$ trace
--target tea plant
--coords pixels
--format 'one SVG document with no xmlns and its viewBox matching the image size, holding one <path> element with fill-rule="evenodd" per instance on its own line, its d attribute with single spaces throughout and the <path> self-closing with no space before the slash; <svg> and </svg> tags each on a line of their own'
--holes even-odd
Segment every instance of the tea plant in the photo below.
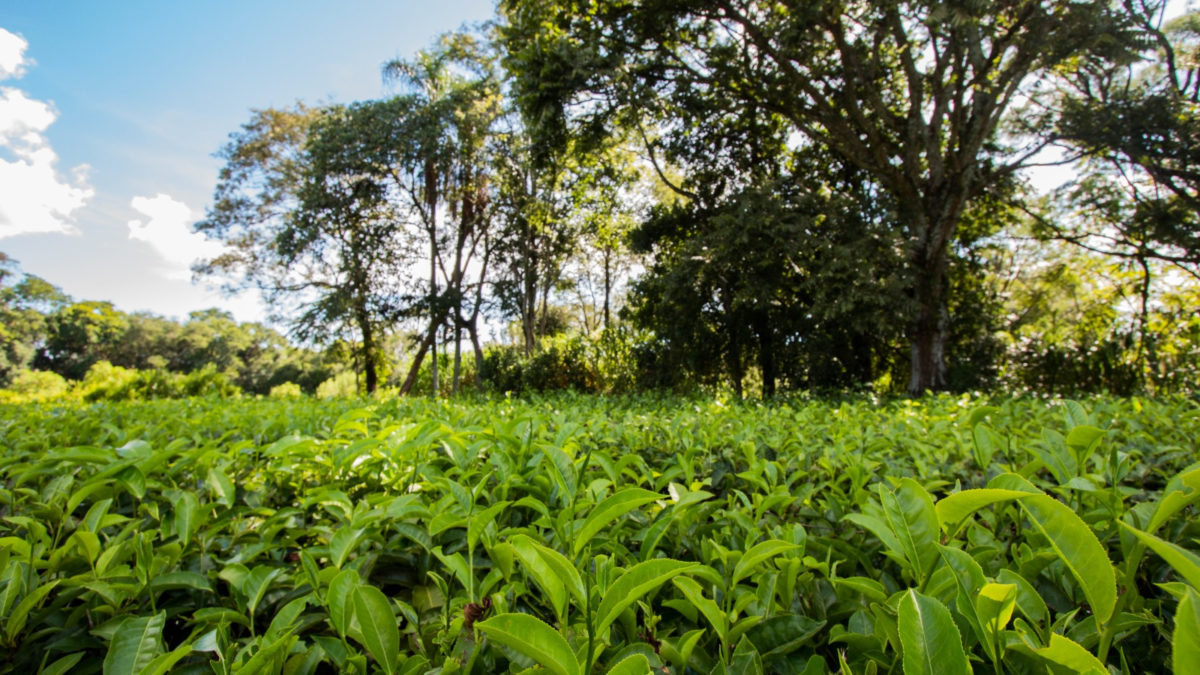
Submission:
<svg viewBox="0 0 1200 675">
<path fill-rule="evenodd" d="M 608 399 L 565 396 L 528 400 L 422 401 L 200 400 L 0 407 L 0 640 L 5 672 L 90 673 L 516 672 L 531 668 L 557 673 L 1100 672 L 1200 672 L 1200 558 L 1196 555 L 1200 413 L 1192 400 L 1098 399 L 1085 403 L 941 397 L 922 401 L 794 401 L 764 406 L 650 397 Z"/>
</svg>

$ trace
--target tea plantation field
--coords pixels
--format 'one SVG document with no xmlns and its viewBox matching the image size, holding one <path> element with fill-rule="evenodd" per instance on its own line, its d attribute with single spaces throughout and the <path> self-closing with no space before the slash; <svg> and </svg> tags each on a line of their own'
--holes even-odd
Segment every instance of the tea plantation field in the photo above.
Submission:
<svg viewBox="0 0 1200 675">
<path fill-rule="evenodd" d="M 1098 399 L 1075 402 L 946 397 L 879 404 L 866 399 L 747 405 L 663 398 L 608 399 L 566 396 L 535 400 L 428 401 L 200 400 L 0 407 L 0 673 L 452 673 L 549 672 L 557 675 L 659 673 L 1200 673 L 1200 521 L 1200 407 L 1191 400 Z"/>
</svg>

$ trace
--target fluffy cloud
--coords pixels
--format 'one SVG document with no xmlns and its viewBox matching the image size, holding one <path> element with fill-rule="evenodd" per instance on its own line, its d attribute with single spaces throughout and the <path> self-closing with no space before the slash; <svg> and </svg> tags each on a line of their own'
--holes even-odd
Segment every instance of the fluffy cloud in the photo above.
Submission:
<svg viewBox="0 0 1200 675">
<path fill-rule="evenodd" d="M 160 192 L 153 197 L 138 196 L 131 200 L 130 206 L 144 216 L 146 220 L 133 220 L 128 222 L 129 238 L 147 243 L 169 264 L 163 271 L 167 278 L 181 280 L 190 279 L 190 267 L 197 259 L 214 257 L 223 251 L 222 245 L 192 230 L 191 225 L 197 217 L 186 204 Z"/>
<path fill-rule="evenodd" d="M 20 36 L 0 28 L 0 79 L 6 79 L 12 77 L 20 77 L 23 73 L 25 66 L 31 62 L 25 58 L 24 53 L 28 46 L 28 42 Z"/>
<path fill-rule="evenodd" d="M 49 103 L 30 98 L 21 90 L 10 87 L 0 87 L 0 238 L 29 233 L 71 233 L 76 231 L 72 222 L 72 214 L 86 204 L 95 193 L 87 182 L 87 165 L 81 165 L 71 170 L 70 177 L 63 177 L 56 168 L 59 159 L 43 133 L 55 121 L 57 114 Z M 0 80 L 20 76 L 31 62 L 24 54 L 28 43 L 22 38 L 0 27 Z"/>
</svg>

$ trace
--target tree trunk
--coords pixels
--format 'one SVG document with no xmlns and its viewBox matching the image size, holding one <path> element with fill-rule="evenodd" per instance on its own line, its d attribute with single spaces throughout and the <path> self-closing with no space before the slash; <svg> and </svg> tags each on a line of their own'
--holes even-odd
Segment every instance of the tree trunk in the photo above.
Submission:
<svg viewBox="0 0 1200 675">
<path fill-rule="evenodd" d="M 610 305 L 611 283 L 611 260 L 612 252 L 606 248 L 604 252 L 604 288 L 603 311 L 603 327 L 606 332 L 609 327 L 610 321 Z"/>
<path fill-rule="evenodd" d="M 852 352 L 850 356 L 852 360 L 854 377 L 858 384 L 870 384 L 875 380 L 873 364 L 873 357 L 870 340 L 861 332 L 855 331 L 850 340 Z"/>
<path fill-rule="evenodd" d="M 438 195 L 437 175 L 432 158 L 425 162 L 425 195 L 428 211 L 428 226 L 430 237 L 430 294 L 431 334 L 434 341 L 434 358 L 431 364 L 432 396 L 436 398 L 439 394 L 437 349 L 436 351 L 436 335 L 438 324 L 438 310 L 435 306 L 437 302 L 437 260 L 438 256 L 437 235 L 437 205 Z"/>
<path fill-rule="evenodd" d="M 768 318 L 760 313 L 755 320 L 759 341 L 759 364 L 762 380 L 762 395 L 765 400 L 774 396 L 776 392 L 777 369 L 774 351 L 774 343 L 771 326 Z"/>
<path fill-rule="evenodd" d="M 743 391 L 744 369 L 741 353 L 741 344 L 736 326 L 734 321 L 731 294 L 723 288 L 720 292 L 722 306 L 725 316 L 728 342 L 725 356 L 733 389 L 738 400 L 743 399 Z"/>
<path fill-rule="evenodd" d="M 477 390 L 481 385 L 481 378 L 483 370 L 484 357 L 480 342 L 478 331 L 478 319 L 482 306 L 483 281 L 486 279 L 491 255 L 491 246 L 485 234 L 484 243 L 485 249 L 478 283 L 475 289 L 475 298 L 470 319 L 467 323 L 468 334 L 471 341 L 475 360 L 475 380 L 474 384 Z"/>
<path fill-rule="evenodd" d="M 437 322 L 431 322 L 431 326 L 425 337 L 422 340 L 404 381 L 399 391 L 399 395 L 407 395 L 412 389 L 416 382 L 420 367 L 430 347 L 434 342 L 436 338 L 436 330 Z"/>
<path fill-rule="evenodd" d="M 926 392 L 946 389 L 945 347 L 948 325 L 948 315 L 945 295 L 944 260 L 935 260 L 917 266 L 918 277 L 915 281 L 916 316 L 910 336 L 911 359 L 908 392 L 910 396 L 918 396 Z M 940 257 L 944 259 L 944 252 Z"/>
<path fill-rule="evenodd" d="M 537 283 L 537 277 L 533 262 L 534 256 L 531 238 L 527 238 L 524 264 L 525 272 L 523 280 L 523 291 L 521 303 L 521 319 L 524 343 L 525 357 L 531 356 L 536 345 L 536 335 Z"/>
<path fill-rule="evenodd" d="M 360 308 L 357 314 L 357 319 L 362 340 L 363 368 L 366 394 L 372 394 L 376 391 L 378 383 L 376 349 L 374 338 L 373 329 L 364 309 Z"/>
<path fill-rule="evenodd" d="M 472 348 L 474 353 L 475 367 L 475 385 L 477 389 L 480 385 L 480 378 L 483 371 L 484 357 L 479 338 L 476 322 L 476 318 L 474 315 L 467 326 L 469 338 L 472 344 Z"/>
<path fill-rule="evenodd" d="M 460 325 L 456 324 L 454 330 L 454 359 L 453 366 L 452 395 L 456 396 L 459 391 L 461 372 L 461 336 L 462 330 Z"/>
</svg>

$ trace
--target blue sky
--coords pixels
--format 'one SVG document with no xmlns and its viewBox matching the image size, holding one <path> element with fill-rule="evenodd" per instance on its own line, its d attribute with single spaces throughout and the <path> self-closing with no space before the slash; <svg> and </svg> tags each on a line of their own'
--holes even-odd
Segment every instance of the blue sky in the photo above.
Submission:
<svg viewBox="0 0 1200 675">
<path fill-rule="evenodd" d="M 346 102 L 386 95 L 379 68 L 388 59 L 410 56 L 442 33 L 493 17 L 493 0 L 381 1 L 318 2 L 313 0 L 166 2 L 134 1 L 109 2 L 6 0 L 0 10 L 0 250 L 19 260 L 22 270 L 44 277 L 78 299 L 110 300 L 125 311 L 146 310 L 180 319 L 193 310 L 220 305 L 242 320 L 258 320 L 263 314 L 253 294 L 229 299 L 191 280 L 188 269 L 191 259 L 213 249 L 189 228 L 209 203 L 221 163 L 213 155 L 256 108 L 287 106 L 299 100 L 308 103 Z"/>
</svg>

